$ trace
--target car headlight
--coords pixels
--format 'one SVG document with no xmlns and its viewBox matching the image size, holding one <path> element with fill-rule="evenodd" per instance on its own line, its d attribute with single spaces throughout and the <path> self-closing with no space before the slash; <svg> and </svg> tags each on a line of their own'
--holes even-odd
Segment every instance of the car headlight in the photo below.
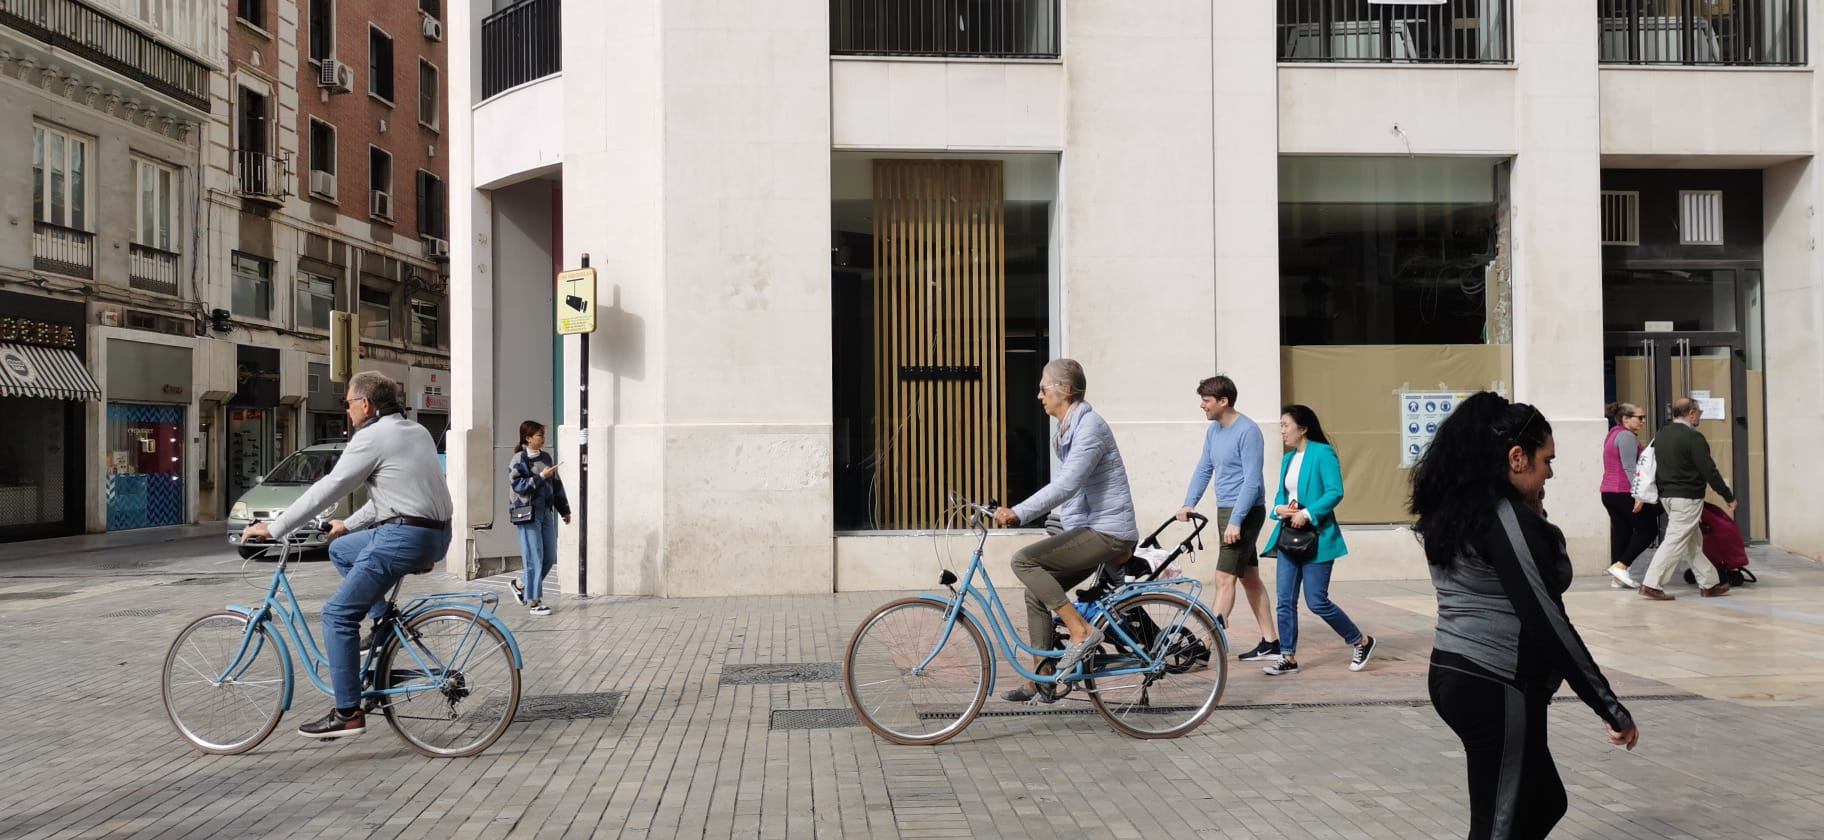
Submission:
<svg viewBox="0 0 1824 840">
<path fill-rule="evenodd" d="M 229 514 L 229 518 L 236 519 L 251 519 L 251 512 L 249 507 L 246 503 L 236 501 L 231 507 Z"/>
</svg>

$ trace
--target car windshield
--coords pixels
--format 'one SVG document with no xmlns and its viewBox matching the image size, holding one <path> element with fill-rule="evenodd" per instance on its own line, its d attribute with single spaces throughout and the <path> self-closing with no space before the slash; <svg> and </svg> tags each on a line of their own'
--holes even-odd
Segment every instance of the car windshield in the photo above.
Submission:
<svg viewBox="0 0 1824 840">
<path fill-rule="evenodd" d="M 333 469 L 341 453 L 334 450 L 297 451 L 283 461 L 266 476 L 264 483 L 279 485 L 295 485 L 310 484 L 327 476 Z"/>
</svg>

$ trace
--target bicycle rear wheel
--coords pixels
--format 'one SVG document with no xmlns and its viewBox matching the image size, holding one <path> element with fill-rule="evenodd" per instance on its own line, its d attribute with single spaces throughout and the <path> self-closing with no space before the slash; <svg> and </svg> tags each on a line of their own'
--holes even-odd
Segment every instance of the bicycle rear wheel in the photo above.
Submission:
<svg viewBox="0 0 1824 840">
<path fill-rule="evenodd" d="M 1195 729 L 1214 711 L 1226 686 L 1226 646 L 1208 609 L 1179 594 L 1161 592 L 1145 594 L 1119 602 L 1113 611 L 1133 639 L 1152 656 L 1164 659 L 1163 671 L 1083 680 L 1084 686 L 1096 711 L 1116 730 L 1133 737 L 1147 739 L 1178 737 Z M 1096 624 L 1106 630 L 1105 651 L 1099 667 L 1109 667 L 1121 659 L 1123 651 L 1107 655 L 1106 646 L 1115 646 L 1118 635 L 1108 627 L 1109 615 L 1099 616 Z M 1125 657 L 1131 662 L 1138 658 L 1129 650 Z"/>
<path fill-rule="evenodd" d="M 498 740 L 515 717 L 522 683 L 511 649 L 502 633 L 491 623 L 469 610 L 446 608 L 421 613 L 388 639 L 378 666 L 376 688 L 400 691 L 378 698 L 386 718 L 403 741 L 418 753 L 432 757 L 462 757 L 478 754 Z"/>
<path fill-rule="evenodd" d="M 946 605 L 917 598 L 906 598 L 883 605 L 861 623 L 849 643 L 844 664 L 845 691 L 859 719 L 875 733 L 892 742 L 907 745 L 939 744 L 966 728 L 986 703 L 991 660 L 987 645 L 973 623 L 960 617 L 945 638 Z M 929 657 L 931 662 L 920 670 L 919 666 Z"/>
<path fill-rule="evenodd" d="M 161 699 L 166 712 L 179 736 L 199 751 L 220 755 L 238 754 L 254 748 L 275 729 L 283 713 L 290 661 L 269 623 L 255 628 L 237 665 L 236 656 L 249 632 L 249 618 L 241 613 L 224 610 L 196 618 L 176 636 L 165 657 L 161 681 Z"/>
</svg>

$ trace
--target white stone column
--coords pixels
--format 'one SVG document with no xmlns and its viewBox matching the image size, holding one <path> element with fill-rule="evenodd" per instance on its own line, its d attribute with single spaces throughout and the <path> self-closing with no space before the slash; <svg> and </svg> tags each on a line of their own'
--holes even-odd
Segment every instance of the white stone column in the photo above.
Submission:
<svg viewBox="0 0 1824 840">
<path fill-rule="evenodd" d="M 451 56 L 477 56 L 476 60 L 453 64 L 448 75 L 449 119 L 446 140 L 449 155 L 451 360 L 452 368 L 450 426 L 447 438 L 447 474 L 455 507 L 452 542 L 445 564 L 446 571 L 466 575 L 473 528 L 492 523 L 493 473 L 492 461 L 494 364 L 491 308 L 494 296 L 490 201 L 474 188 L 473 104 L 481 67 L 478 42 L 480 23 L 489 6 L 480 0 L 449 0 L 446 32 Z"/>
<path fill-rule="evenodd" d="M 1139 3 L 1069 3 L 1064 31 L 1068 83 L 1065 150 L 1061 175 L 1062 263 L 1058 323 L 1062 355 L 1082 362 L 1088 378 L 1088 400 L 1111 424 L 1121 449 L 1143 531 L 1180 506 L 1205 423 L 1197 408 L 1196 383 L 1214 372 L 1218 331 L 1212 209 L 1216 188 L 1212 180 L 1213 32 L 1227 28 L 1231 14 L 1252 18 L 1245 4 L 1224 4 L 1217 24 L 1210 4 L 1152 0 Z M 1011 383 L 1015 394 L 1026 394 L 1038 383 Z M 1269 49 L 1270 30 L 1259 34 Z"/>
<path fill-rule="evenodd" d="M 1514 15 L 1518 144 L 1511 184 L 1514 258 L 1514 398 L 1533 404 L 1552 421 L 1558 453 L 1557 476 L 1548 488 L 1547 508 L 1571 541 L 1571 553 L 1584 572 L 1606 565 L 1606 514 L 1595 503 L 1602 469 L 1597 454 L 1606 431 L 1602 369 L 1603 342 L 1600 231 L 1600 140 L 1597 32 L 1598 18 L 1582 0 L 1530 0 Z"/>
</svg>

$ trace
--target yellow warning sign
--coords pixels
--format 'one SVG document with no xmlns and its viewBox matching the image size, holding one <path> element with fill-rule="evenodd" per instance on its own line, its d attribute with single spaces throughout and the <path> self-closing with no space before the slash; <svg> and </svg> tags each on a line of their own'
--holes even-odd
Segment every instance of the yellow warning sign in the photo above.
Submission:
<svg viewBox="0 0 1824 840">
<path fill-rule="evenodd" d="M 557 275 L 557 286 L 555 295 L 557 332 L 562 335 L 594 333 L 597 325 L 596 304 L 597 273 L 592 267 L 563 271 Z"/>
</svg>

